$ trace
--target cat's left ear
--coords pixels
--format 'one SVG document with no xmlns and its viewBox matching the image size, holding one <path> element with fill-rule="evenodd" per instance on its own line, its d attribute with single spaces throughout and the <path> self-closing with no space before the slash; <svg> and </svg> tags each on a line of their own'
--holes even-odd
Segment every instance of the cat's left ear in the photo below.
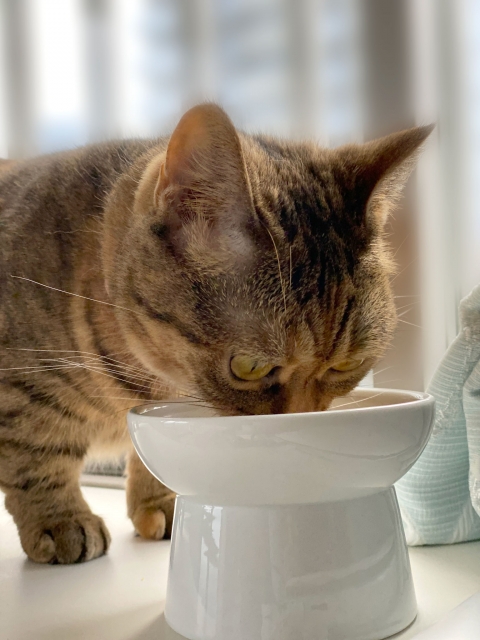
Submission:
<svg viewBox="0 0 480 640">
<path fill-rule="evenodd" d="M 155 194 L 155 203 L 162 215 L 162 223 L 170 244 L 178 255 L 186 255 L 202 261 L 235 260 L 250 256 L 252 235 L 250 231 L 256 220 L 239 137 L 232 123 L 224 111 L 215 104 L 202 104 L 191 109 L 182 118 L 170 138 L 164 162 L 160 168 Z"/>
<path fill-rule="evenodd" d="M 347 145 L 336 150 L 337 156 L 344 178 L 345 185 L 354 195 L 362 210 L 357 212 L 372 230 L 379 231 L 383 228 L 389 214 L 399 197 L 407 179 L 414 167 L 421 147 L 434 128 L 434 124 L 405 130 L 361 145 Z"/>
</svg>

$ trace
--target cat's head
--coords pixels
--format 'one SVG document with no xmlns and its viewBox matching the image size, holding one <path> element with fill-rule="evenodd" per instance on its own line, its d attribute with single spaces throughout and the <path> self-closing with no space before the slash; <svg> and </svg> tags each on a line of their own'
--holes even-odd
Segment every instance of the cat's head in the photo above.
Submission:
<svg viewBox="0 0 480 640">
<path fill-rule="evenodd" d="M 189 111 L 181 120 L 170 139 L 167 149 L 152 156 L 135 193 L 131 217 L 112 258 L 108 284 L 113 303 L 136 310 L 137 314 L 119 311 L 119 318 L 131 350 L 152 371 L 181 389 L 201 398 L 224 413 L 275 413 L 325 409 L 333 398 L 350 391 L 385 352 L 397 322 L 389 280 L 393 267 L 383 241 L 383 230 L 388 211 L 399 194 L 419 147 L 431 131 L 430 127 L 410 129 L 370 143 L 327 150 L 310 143 L 295 143 L 237 133 L 227 115 L 216 105 L 201 105 Z"/>
</svg>

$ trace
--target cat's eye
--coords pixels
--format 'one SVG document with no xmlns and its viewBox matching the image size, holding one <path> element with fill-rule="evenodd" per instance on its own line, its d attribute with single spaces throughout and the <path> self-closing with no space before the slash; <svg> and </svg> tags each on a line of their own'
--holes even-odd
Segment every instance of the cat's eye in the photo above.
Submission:
<svg viewBox="0 0 480 640">
<path fill-rule="evenodd" d="M 332 370 L 340 372 L 346 372 L 351 371 L 359 367 L 364 361 L 364 359 L 356 358 L 350 358 L 345 360 L 338 363 L 331 367 Z"/>
<path fill-rule="evenodd" d="M 264 362 L 262 360 L 243 355 L 237 355 L 232 358 L 230 362 L 230 367 L 233 374 L 239 379 L 247 381 L 255 381 L 263 378 L 270 373 L 274 366 L 273 364 Z"/>
</svg>

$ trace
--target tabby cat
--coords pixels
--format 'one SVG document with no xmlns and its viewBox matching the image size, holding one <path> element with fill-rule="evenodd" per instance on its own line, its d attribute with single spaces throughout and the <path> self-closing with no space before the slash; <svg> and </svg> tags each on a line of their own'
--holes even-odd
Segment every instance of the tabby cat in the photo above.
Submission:
<svg viewBox="0 0 480 640">
<path fill-rule="evenodd" d="M 386 217 L 403 184 L 418 149 L 432 129 L 415 128 L 365 144 L 325 150 L 312 143 L 295 143 L 238 133 L 223 110 L 210 103 L 188 110 L 169 139 L 120 141 L 16 163 L 6 163 L 0 172 L 0 333 L 2 362 L 0 374 L 0 488 L 6 493 L 5 503 L 17 526 L 24 551 L 32 560 L 43 563 L 79 563 L 106 553 L 111 538 L 101 518 L 91 512 L 80 491 L 79 478 L 86 455 L 128 452 L 127 509 L 138 534 L 156 540 L 169 535 L 175 495 L 150 475 L 132 450 L 126 429 L 125 411 L 136 404 L 183 394 L 224 414 L 284 413 L 327 409 L 333 398 L 347 394 L 384 353 L 395 327 L 395 308 L 389 281 L 393 266 L 382 235 Z"/>
</svg>

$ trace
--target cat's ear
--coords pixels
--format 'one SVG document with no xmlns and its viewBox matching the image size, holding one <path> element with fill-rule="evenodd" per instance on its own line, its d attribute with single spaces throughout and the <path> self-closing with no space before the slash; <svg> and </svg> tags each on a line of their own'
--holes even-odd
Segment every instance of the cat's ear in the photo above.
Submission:
<svg viewBox="0 0 480 640">
<path fill-rule="evenodd" d="M 213 104 L 203 104 L 190 109 L 181 119 L 169 141 L 165 161 L 161 166 L 155 191 L 155 202 L 162 214 L 162 224 L 170 242 L 177 251 L 191 253 L 218 253 L 244 254 L 249 252 L 250 236 L 248 229 L 254 219 L 251 193 L 244 163 L 239 137 L 231 121 L 221 108 Z"/>
<path fill-rule="evenodd" d="M 405 130 L 361 145 L 347 145 L 337 150 L 342 167 L 345 172 L 345 179 L 355 194 L 355 198 L 363 209 L 362 216 L 366 216 L 367 223 L 373 230 L 377 231 L 382 229 L 391 210 L 394 206 L 416 162 L 420 148 L 434 128 L 434 124 Z"/>
</svg>

